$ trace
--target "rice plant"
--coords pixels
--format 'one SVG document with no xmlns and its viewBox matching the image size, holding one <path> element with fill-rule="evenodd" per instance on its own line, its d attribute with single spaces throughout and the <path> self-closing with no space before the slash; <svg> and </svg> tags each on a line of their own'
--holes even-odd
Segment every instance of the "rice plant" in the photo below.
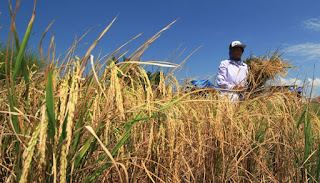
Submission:
<svg viewBox="0 0 320 183">
<path fill-rule="evenodd" d="M 16 10 L 12 15 L 11 31 L 8 42 L 6 52 L 5 65 L 8 69 L 14 61 L 18 63 L 13 70 L 6 69 L 6 82 L 1 85 L 0 96 L 0 148 L 0 176 L 2 182 L 318 182 L 320 169 L 319 134 L 319 118 L 314 110 L 310 110 L 310 104 L 302 104 L 296 96 L 287 92 L 272 92 L 267 95 L 259 95 L 238 103 L 233 102 L 215 92 L 211 92 L 204 96 L 200 94 L 203 90 L 195 90 L 186 94 L 174 75 L 177 65 L 166 62 L 140 62 L 142 54 L 171 24 L 161 30 L 148 40 L 122 62 L 116 61 L 124 55 L 120 50 L 133 39 L 121 46 L 108 57 L 103 59 L 92 57 L 91 52 L 104 34 L 110 29 L 116 18 L 99 34 L 82 58 L 78 56 L 76 48 L 82 37 L 72 45 L 64 58 L 55 57 L 54 35 L 52 36 L 48 52 L 43 52 L 41 42 L 39 48 L 42 61 L 47 65 L 43 71 L 31 72 L 26 68 L 23 57 L 31 30 L 35 14 L 33 13 L 21 46 L 15 35 L 16 30 L 14 20 Z M 174 68 L 166 74 L 160 68 L 158 83 L 154 84 L 147 72 L 142 66 L 146 64 Z M 12 57 L 14 46 L 21 53 L 21 57 Z M 88 72 L 84 72 L 87 67 L 92 69 Z M 23 78 L 19 77 L 19 73 L 24 73 Z"/>
</svg>

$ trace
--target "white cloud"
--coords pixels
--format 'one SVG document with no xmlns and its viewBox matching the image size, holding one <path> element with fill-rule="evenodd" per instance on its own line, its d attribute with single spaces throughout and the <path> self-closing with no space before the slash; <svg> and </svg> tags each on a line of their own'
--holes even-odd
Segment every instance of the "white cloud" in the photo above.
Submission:
<svg viewBox="0 0 320 183">
<path fill-rule="evenodd" d="M 303 82 L 305 81 L 300 79 L 294 78 L 280 78 L 280 84 L 285 85 L 291 85 L 304 86 L 302 85 L 306 86 L 311 87 L 313 82 L 313 87 L 315 88 L 320 87 L 320 78 L 315 78 L 314 80 L 311 78 L 307 78 L 305 82 Z"/>
<path fill-rule="evenodd" d="M 315 78 L 314 80 L 310 78 L 308 78 L 309 86 L 311 87 L 313 81 L 313 85 L 316 89 L 317 88 L 320 86 L 320 78 Z"/>
<path fill-rule="evenodd" d="M 303 81 L 299 79 L 295 78 L 290 78 L 286 79 L 284 78 L 280 78 L 280 84 L 283 85 L 296 85 L 301 86 L 303 83 Z"/>
<path fill-rule="evenodd" d="M 303 22 L 304 27 L 307 29 L 313 30 L 316 31 L 320 31 L 320 17 L 316 17 L 318 18 L 311 18 L 304 21 Z"/>
<path fill-rule="evenodd" d="M 305 59 L 311 60 L 316 59 L 320 59 L 320 43 L 304 43 L 302 44 L 292 45 L 288 47 L 285 49 L 285 53 L 290 54 L 288 55 L 299 56 L 305 57 Z"/>
</svg>

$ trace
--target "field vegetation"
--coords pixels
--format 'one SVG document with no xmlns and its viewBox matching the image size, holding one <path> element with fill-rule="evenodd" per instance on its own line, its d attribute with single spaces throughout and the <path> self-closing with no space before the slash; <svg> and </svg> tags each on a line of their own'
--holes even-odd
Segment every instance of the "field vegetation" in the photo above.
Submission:
<svg viewBox="0 0 320 183">
<path fill-rule="evenodd" d="M 258 67 L 251 71 L 250 88 L 246 100 L 239 102 L 233 102 L 212 89 L 199 89 L 186 93 L 184 86 L 179 83 L 175 75 L 179 65 L 159 61 L 141 62 L 141 56 L 150 44 L 158 38 L 171 24 L 166 27 L 148 40 L 122 62 L 117 61 L 124 56 L 121 49 L 136 38 L 121 46 L 104 60 L 92 57 L 91 52 L 104 34 L 108 31 L 115 19 L 101 33 L 82 57 L 77 56 L 76 48 L 82 37 L 72 45 L 64 58 L 56 57 L 54 39 L 53 35 L 47 52 L 43 51 L 41 40 L 39 50 L 41 62 L 45 64 L 44 69 L 32 71 L 25 62 L 24 56 L 35 15 L 34 11 L 22 42 L 18 39 L 14 22 L 15 12 L 11 7 L 12 17 L 11 29 L 5 52 L 1 52 L 5 67 L 5 78 L 0 84 L 0 181 L 5 182 L 189 182 L 318 182 L 320 171 L 320 131 L 319 110 L 308 102 L 304 103 L 292 92 L 261 92 L 261 77 L 266 81 L 288 69 L 288 65 L 283 62 L 277 54 L 269 58 L 265 57 L 251 61 Z M 160 69 L 153 77 L 141 66 L 150 65 L 172 68 L 168 73 Z M 88 72 L 84 72 L 87 67 L 92 69 Z M 264 71 L 269 68 L 274 70 Z"/>
</svg>

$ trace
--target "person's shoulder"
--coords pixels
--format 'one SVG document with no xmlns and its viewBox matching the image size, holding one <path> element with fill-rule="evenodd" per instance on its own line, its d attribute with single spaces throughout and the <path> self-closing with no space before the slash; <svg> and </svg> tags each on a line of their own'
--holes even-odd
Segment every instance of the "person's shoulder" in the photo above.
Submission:
<svg viewBox="0 0 320 183">
<path fill-rule="evenodd" d="M 232 61 L 230 60 L 225 60 L 221 61 L 220 65 L 227 65 Z"/>
</svg>

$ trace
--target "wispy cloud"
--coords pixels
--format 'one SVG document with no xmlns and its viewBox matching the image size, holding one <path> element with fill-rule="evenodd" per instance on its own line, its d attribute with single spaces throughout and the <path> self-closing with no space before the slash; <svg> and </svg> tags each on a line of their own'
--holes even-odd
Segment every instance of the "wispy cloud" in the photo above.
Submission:
<svg viewBox="0 0 320 183">
<path fill-rule="evenodd" d="M 304 43 L 300 44 L 292 45 L 285 49 L 285 52 L 290 55 L 297 56 L 305 57 L 305 59 L 311 60 L 316 59 L 320 59 L 320 43 Z"/>
<path fill-rule="evenodd" d="M 316 31 L 320 31 L 320 17 L 316 17 L 318 18 L 310 18 L 304 21 L 303 22 L 304 27 L 307 29 Z"/>
<path fill-rule="evenodd" d="M 320 78 L 316 78 L 313 80 L 310 78 L 308 78 L 309 85 L 311 86 L 313 82 L 313 86 L 316 88 L 318 88 L 320 85 Z"/>
<path fill-rule="evenodd" d="M 296 85 L 300 86 L 303 85 L 303 81 L 299 79 L 295 78 L 280 78 L 280 84 L 283 85 Z"/>
</svg>

